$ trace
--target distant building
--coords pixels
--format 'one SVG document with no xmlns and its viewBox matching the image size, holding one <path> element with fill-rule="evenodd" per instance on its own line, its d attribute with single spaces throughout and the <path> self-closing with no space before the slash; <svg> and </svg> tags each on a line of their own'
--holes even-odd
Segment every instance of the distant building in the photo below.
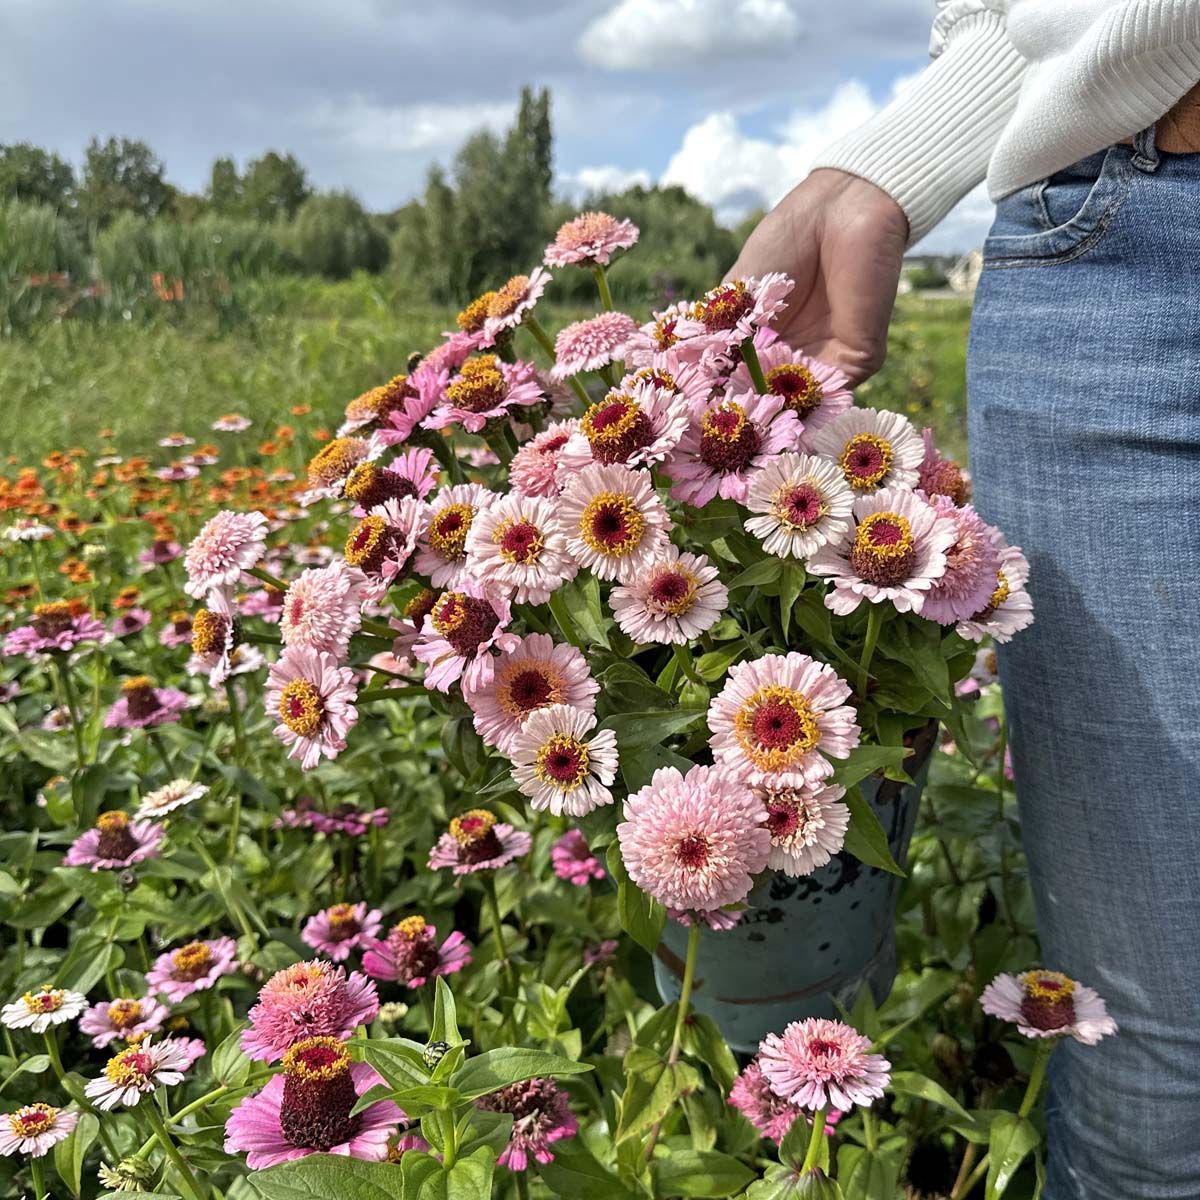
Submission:
<svg viewBox="0 0 1200 1200">
<path fill-rule="evenodd" d="M 977 248 L 962 256 L 947 272 L 947 281 L 951 289 L 959 295 L 973 296 L 983 268 L 983 252 Z"/>
</svg>

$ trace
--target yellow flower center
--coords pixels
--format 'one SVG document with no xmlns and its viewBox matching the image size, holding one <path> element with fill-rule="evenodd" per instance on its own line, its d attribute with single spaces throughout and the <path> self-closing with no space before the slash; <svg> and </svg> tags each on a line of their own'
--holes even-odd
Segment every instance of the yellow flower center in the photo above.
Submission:
<svg viewBox="0 0 1200 1200">
<path fill-rule="evenodd" d="M 777 772 L 791 767 L 817 746 L 821 736 L 817 713 L 802 693 L 780 685 L 771 685 L 759 689 L 742 704 L 734 719 L 735 736 L 744 753 L 755 767 L 766 772 Z"/>
<path fill-rule="evenodd" d="M 13 1135 L 19 1138 L 33 1138 L 53 1128 L 59 1110 L 42 1102 L 38 1102 L 23 1107 L 8 1116 L 9 1125 Z"/>
<path fill-rule="evenodd" d="M 341 903 L 331 906 L 327 911 L 327 917 L 331 926 L 336 929 L 358 924 L 354 906 L 347 903 Z"/>
<path fill-rule="evenodd" d="M 539 748 L 535 762 L 535 771 L 540 781 L 567 793 L 576 789 L 588 778 L 590 758 L 587 746 L 577 739 L 565 734 L 557 734 Z"/>
<path fill-rule="evenodd" d="M 453 503 L 439 510 L 432 520 L 429 529 L 428 536 L 430 544 L 441 557 L 448 560 L 460 560 L 465 557 L 465 543 L 476 511 L 475 506 L 465 503 Z"/>
<path fill-rule="evenodd" d="M 229 618 L 207 609 L 200 609 L 195 615 L 192 625 L 192 649 L 195 654 L 200 655 L 218 653 L 224 649 L 226 637 L 229 627 Z"/>
<path fill-rule="evenodd" d="M 893 454 L 891 445 L 885 438 L 866 432 L 857 434 L 848 440 L 839 461 L 847 483 L 857 491 L 875 491 L 886 477 L 892 466 Z"/>
<path fill-rule="evenodd" d="M 187 980 L 195 980 L 205 973 L 213 959 L 212 950 L 202 942 L 191 942 L 172 954 L 172 973 L 177 978 Z"/>
<path fill-rule="evenodd" d="M 305 1039 L 295 1044 L 283 1055 L 282 1066 L 284 1073 L 289 1076 L 297 1076 L 308 1082 L 327 1081 L 349 1072 L 350 1059 L 344 1042 L 334 1037 L 319 1036 Z"/>
<path fill-rule="evenodd" d="M 1034 970 L 1022 974 L 1018 978 L 1027 996 L 1036 1000 L 1061 1001 L 1071 997 L 1075 990 L 1075 982 L 1062 973 L 1043 970 Z"/>
<path fill-rule="evenodd" d="M 129 815 L 122 811 L 109 811 L 100 814 L 96 821 L 96 828 L 103 832 L 111 833 L 127 828 L 130 820 Z"/>
<path fill-rule="evenodd" d="M 359 438 L 344 437 L 335 438 L 328 443 L 310 460 L 307 470 L 310 481 L 323 484 L 332 484 L 343 480 L 362 459 L 365 443 Z"/>
<path fill-rule="evenodd" d="M 499 548 L 500 555 L 506 562 L 525 564 L 537 562 L 545 545 L 543 534 L 535 524 L 523 518 L 506 518 L 497 524 L 492 536 L 493 543 Z"/>
<path fill-rule="evenodd" d="M 852 567 L 861 578 L 878 586 L 886 587 L 898 584 L 910 576 L 915 556 L 914 539 L 910 521 L 896 512 L 882 511 L 865 516 L 857 526 L 854 540 L 848 556 Z"/>
<path fill-rule="evenodd" d="M 386 536 L 387 524 L 383 517 L 376 515 L 368 515 L 361 519 L 348 536 L 344 548 L 344 557 L 349 565 L 365 569 L 376 564 Z"/>
<path fill-rule="evenodd" d="M 141 1006 L 139 1001 L 135 999 L 118 999 L 108 1006 L 107 1015 L 111 1024 L 118 1029 L 125 1029 L 141 1020 Z"/>
<path fill-rule="evenodd" d="M 485 412 L 502 404 L 507 394 L 507 388 L 502 374 L 497 368 L 489 368 L 466 373 L 465 367 L 472 364 L 464 364 L 464 370 L 456 381 L 447 387 L 446 398 L 452 406 L 474 413 Z"/>
<path fill-rule="evenodd" d="M 800 363 L 784 363 L 768 371 L 765 377 L 769 392 L 784 399 L 786 408 L 803 417 L 819 407 L 824 397 L 820 383 L 810 369 Z"/>
<path fill-rule="evenodd" d="M 624 493 L 604 491 L 593 496 L 584 509 L 579 520 L 579 536 L 590 549 L 607 557 L 624 557 L 638 547 L 645 533 L 646 522 L 632 498 Z"/>
<path fill-rule="evenodd" d="M 403 919 L 394 926 L 394 931 L 407 940 L 412 940 L 420 936 L 428 926 L 424 917 L 420 915 L 414 915 Z"/>
<path fill-rule="evenodd" d="M 511 278 L 499 290 L 492 294 L 487 307 L 487 316 L 495 318 L 504 318 L 515 310 L 527 294 L 529 286 L 529 277 L 525 275 L 516 275 Z"/>
<path fill-rule="evenodd" d="M 127 694 L 147 691 L 151 689 L 153 685 L 151 678 L 147 676 L 143 675 L 129 678 L 121 683 L 121 691 Z"/>
<path fill-rule="evenodd" d="M 432 625 L 439 634 L 446 637 L 461 628 L 467 617 L 466 597 L 462 592 L 445 592 L 432 610 Z"/>
<path fill-rule="evenodd" d="M 476 333 L 482 328 L 487 318 L 490 305 L 496 294 L 493 290 L 484 293 L 466 306 L 457 316 L 456 321 L 460 330 L 467 333 Z"/>
<path fill-rule="evenodd" d="M 105 1074 L 109 1081 L 118 1087 L 141 1083 L 147 1081 L 153 1066 L 152 1056 L 136 1047 L 125 1050 L 111 1058 L 105 1068 Z"/>
<path fill-rule="evenodd" d="M 293 679 L 283 689 L 280 696 L 278 708 L 280 718 L 285 725 L 300 737 L 312 737 L 320 728 L 323 716 L 324 706 L 320 693 L 313 683 L 305 679 Z"/>
<path fill-rule="evenodd" d="M 43 984 L 36 991 L 26 992 L 21 998 L 29 1011 L 36 1013 L 49 1013 L 57 1011 L 62 1007 L 65 997 L 65 992 L 60 989 L 55 989 L 49 984 Z"/>
<path fill-rule="evenodd" d="M 468 846 L 478 841 L 489 834 L 496 823 L 496 818 L 489 810 L 473 809 L 451 820 L 449 826 L 449 831 L 454 839 L 462 846 Z"/>
</svg>

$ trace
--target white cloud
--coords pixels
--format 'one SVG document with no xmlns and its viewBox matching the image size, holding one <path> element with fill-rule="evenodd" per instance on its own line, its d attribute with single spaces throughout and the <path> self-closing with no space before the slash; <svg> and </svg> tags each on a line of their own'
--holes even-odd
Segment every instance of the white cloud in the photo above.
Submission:
<svg viewBox="0 0 1200 1200">
<path fill-rule="evenodd" d="M 803 26 L 788 0 L 621 0 L 586 27 L 577 44 L 582 57 L 598 66 L 619 69 L 662 69 L 710 60 L 757 54 L 778 54 L 798 42 Z"/>
<path fill-rule="evenodd" d="M 400 153 L 457 148 L 468 136 L 482 128 L 499 130 L 511 123 L 514 111 L 511 103 L 476 102 L 461 104 L 418 104 L 384 105 L 371 102 L 360 96 L 348 102 L 323 102 L 310 110 L 304 124 L 314 132 L 334 138 L 366 151 Z"/>
<path fill-rule="evenodd" d="M 602 165 L 582 168 L 573 173 L 560 177 L 560 182 L 566 192 L 573 197 L 582 197 L 589 194 L 618 192 L 634 186 L 650 187 L 652 180 L 650 172 L 644 169 L 628 169 L 612 165 Z"/>
</svg>

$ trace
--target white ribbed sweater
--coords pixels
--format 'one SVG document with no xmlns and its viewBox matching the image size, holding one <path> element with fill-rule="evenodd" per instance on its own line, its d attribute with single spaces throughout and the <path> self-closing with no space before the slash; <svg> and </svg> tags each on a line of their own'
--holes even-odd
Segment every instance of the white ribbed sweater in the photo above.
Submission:
<svg viewBox="0 0 1200 1200">
<path fill-rule="evenodd" d="M 930 46 L 934 60 L 910 87 L 862 127 L 825 149 L 814 167 L 835 167 L 871 180 L 894 197 L 906 213 L 914 242 L 928 232 L 966 192 L 986 176 L 991 197 L 999 198 L 1151 125 L 1200 79 L 1200 0 L 939 0 Z"/>
</svg>

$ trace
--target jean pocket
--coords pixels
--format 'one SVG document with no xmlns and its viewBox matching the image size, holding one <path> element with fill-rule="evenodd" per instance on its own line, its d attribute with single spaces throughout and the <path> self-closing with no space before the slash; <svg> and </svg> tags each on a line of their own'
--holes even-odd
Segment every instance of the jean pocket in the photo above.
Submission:
<svg viewBox="0 0 1200 1200">
<path fill-rule="evenodd" d="M 1096 245 L 1126 199 L 1135 177 L 1131 147 L 1116 145 L 1065 170 L 1002 198 L 997 204 L 996 217 L 983 249 L 985 265 L 997 266 L 1037 265 L 1071 260 Z"/>
</svg>

